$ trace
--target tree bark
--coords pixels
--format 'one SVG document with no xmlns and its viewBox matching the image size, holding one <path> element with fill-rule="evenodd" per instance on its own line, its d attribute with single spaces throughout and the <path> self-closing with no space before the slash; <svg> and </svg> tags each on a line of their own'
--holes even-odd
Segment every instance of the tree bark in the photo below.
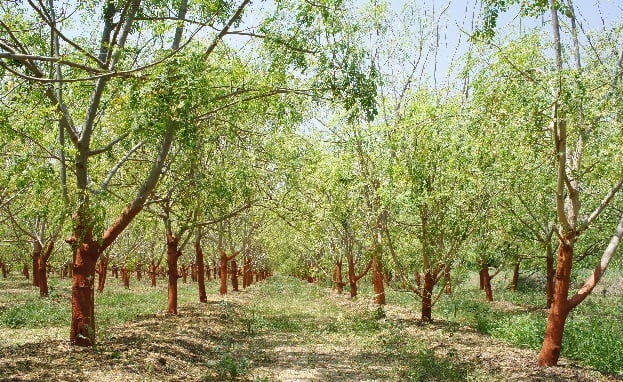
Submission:
<svg viewBox="0 0 623 382">
<path fill-rule="evenodd" d="M 156 286 L 157 266 L 156 265 L 152 259 L 148 269 L 148 274 L 151 281 L 151 285 L 152 287 L 156 287 Z"/>
<path fill-rule="evenodd" d="M 421 316 L 421 320 L 429 322 L 432 321 L 432 295 L 435 282 L 433 277 L 429 269 L 427 269 L 424 274 L 424 281 L 423 285 L 421 299 L 422 297 Z"/>
<path fill-rule="evenodd" d="M 511 290 L 514 294 L 515 293 L 517 289 L 519 278 L 520 261 L 518 260 L 517 260 L 514 265 L 513 270 L 513 274 L 511 284 Z"/>
<path fill-rule="evenodd" d="M 372 277 L 374 296 L 374 303 L 381 305 L 385 305 L 384 281 L 383 278 L 382 266 L 376 253 L 372 256 L 372 270 L 373 274 Z"/>
<path fill-rule="evenodd" d="M 338 260 L 335 264 L 335 271 L 334 284 L 336 285 L 338 294 L 342 294 L 344 285 L 342 271 L 342 260 Z"/>
<path fill-rule="evenodd" d="M 49 295 L 48 282 L 48 271 L 47 264 L 49 257 L 50 257 L 54 247 L 54 241 L 51 241 L 48 245 L 45 252 L 40 255 L 38 260 L 39 263 L 37 269 L 39 284 L 40 297 L 46 297 Z"/>
<path fill-rule="evenodd" d="M 199 300 L 202 303 L 207 303 L 207 299 L 205 283 L 205 276 L 206 272 L 204 270 L 204 257 L 201 246 L 201 228 L 197 228 L 195 239 L 195 247 L 197 275 L 198 288 Z"/>
<path fill-rule="evenodd" d="M 94 298 L 94 279 L 97 260 L 100 254 L 100 248 L 99 244 L 92 236 L 92 228 L 85 229 L 78 221 L 75 231 L 74 236 L 68 240 L 74 248 L 74 254 L 72 276 L 72 315 L 71 322 L 70 341 L 72 345 L 83 346 L 91 346 L 95 344 L 95 333 Z"/>
<path fill-rule="evenodd" d="M 168 232 L 166 237 L 167 251 L 168 281 L 168 289 L 167 312 L 169 314 L 178 314 L 177 307 L 177 300 L 178 296 L 177 289 L 177 283 L 179 276 L 177 270 L 178 266 L 177 265 L 180 254 L 178 249 L 179 239 Z"/>
<path fill-rule="evenodd" d="M 552 366 L 557 364 L 562 348 L 562 342 L 565 324 L 570 310 L 568 302 L 568 293 L 570 286 L 572 264 L 575 236 L 572 232 L 567 238 L 560 240 L 558 254 L 556 274 L 556 282 L 553 301 L 549 312 L 547 325 L 543 344 L 537 360 L 538 364 L 544 366 Z"/>
<path fill-rule="evenodd" d="M 101 256 L 96 273 L 98 274 L 98 284 L 97 291 L 101 293 L 104 289 L 107 275 L 107 269 L 109 261 L 108 257 L 106 256 Z"/>
<path fill-rule="evenodd" d="M 484 287 L 486 299 L 487 302 L 492 302 L 493 300 L 493 295 L 491 283 L 491 275 L 489 274 L 489 270 L 487 264 L 483 264 L 480 271 L 482 280 L 483 280 Z"/>
<path fill-rule="evenodd" d="M 128 271 L 128 270 L 125 265 L 121 267 L 121 276 L 123 285 L 125 289 L 129 289 L 130 287 L 130 274 Z"/>
<path fill-rule="evenodd" d="M 231 263 L 231 276 L 232 290 L 235 291 L 239 291 L 238 274 L 238 270 L 237 263 L 235 259 L 232 259 L 230 265 Z"/>
<path fill-rule="evenodd" d="M 221 250 L 220 255 L 219 275 L 220 279 L 220 294 L 223 295 L 227 294 L 227 266 L 228 260 L 227 256 L 225 252 Z"/>
<path fill-rule="evenodd" d="M 33 238 L 33 242 L 32 265 L 32 270 L 33 276 L 32 278 L 33 286 L 38 287 L 39 285 L 39 274 L 38 270 L 39 264 L 39 259 L 42 253 L 43 248 L 39 240 Z M 26 278 L 28 278 L 27 273 L 25 273 Z"/>
</svg>

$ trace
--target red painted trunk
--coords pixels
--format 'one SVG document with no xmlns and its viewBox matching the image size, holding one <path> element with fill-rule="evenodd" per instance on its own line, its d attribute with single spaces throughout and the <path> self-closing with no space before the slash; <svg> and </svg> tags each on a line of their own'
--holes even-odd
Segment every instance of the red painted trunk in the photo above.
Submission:
<svg viewBox="0 0 623 382">
<path fill-rule="evenodd" d="M 125 289 L 129 289 L 130 287 L 130 283 L 129 285 L 130 279 L 130 275 L 126 267 L 124 265 L 121 269 L 121 276 L 123 284 Z"/>
<path fill-rule="evenodd" d="M 227 258 L 226 254 L 222 251 L 220 258 L 219 272 L 220 282 L 220 294 L 223 295 L 227 294 Z"/>
<path fill-rule="evenodd" d="M 511 290 L 514 294 L 515 293 L 517 289 L 519 278 L 520 261 L 516 261 L 513 268 L 513 275 L 511 283 Z"/>
<path fill-rule="evenodd" d="M 350 255 L 347 260 L 348 264 L 348 274 L 350 293 L 350 297 L 353 298 L 357 296 L 357 280 L 358 282 L 355 272 L 355 267 L 354 260 Z"/>
<path fill-rule="evenodd" d="M 46 250 L 45 254 L 43 254 L 39 257 L 38 272 L 39 285 L 40 297 L 46 297 L 49 295 L 48 284 L 48 273 L 47 262 L 53 250 L 54 242 L 51 242 Z"/>
<path fill-rule="evenodd" d="M 33 276 L 32 280 L 33 282 L 33 286 L 39 286 L 39 272 L 37 271 L 39 266 L 39 258 L 41 257 L 43 249 L 39 241 L 33 238 L 33 243 L 32 264 Z M 27 273 L 25 275 L 28 279 Z"/>
<path fill-rule="evenodd" d="M 107 275 L 108 259 L 107 257 L 101 257 L 99 262 L 97 271 L 98 277 L 98 284 L 97 291 L 101 293 L 104 289 Z"/>
<path fill-rule="evenodd" d="M 69 240 L 74 246 L 74 255 L 72 277 L 72 313 L 70 339 L 71 344 L 81 346 L 91 346 L 95 344 L 95 333 L 94 298 L 94 283 L 96 264 L 100 254 L 98 241 L 93 240 L 91 231 L 87 231 L 84 236 L 81 235 L 81 231 L 78 227 L 76 234 Z M 81 237 L 85 238 L 80 242 Z"/>
<path fill-rule="evenodd" d="M 188 267 L 184 266 L 182 266 L 178 269 L 180 269 L 180 273 L 182 278 L 182 282 L 185 284 L 187 283 L 188 269 Z"/>
<path fill-rule="evenodd" d="M 487 264 L 483 265 L 480 271 L 480 276 L 482 280 L 485 292 L 487 302 L 492 302 L 493 300 L 493 296 L 491 282 L 491 278 L 488 269 Z"/>
<path fill-rule="evenodd" d="M 422 294 L 421 319 L 424 321 L 432 321 L 432 296 L 434 285 L 434 279 L 429 270 L 424 273 L 424 282 L 422 290 Z"/>
<path fill-rule="evenodd" d="M 334 284 L 336 285 L 338 294 L 342 294 L 344 285 L 342 271 L 342 261 L 340 260 L 336 262 L 335 267 L 335 275 Z"/>
<path fill-rule="evenodd" d="M 237 291 L 239 290 L 238 283 L 238 270 L 237 263 L 235 259 L 231 259 L 231 275 L 232 289 L 233 291 Z"/>
<path fill-rule="evenodd" d="M 152 287 L 156 287 L 156 280 L 157 268 L 154 262 L 152 261 L 150 264 L 148 271 L 148 274 L 151 281 L 151 285 Z"/>
<path fill-rule="evenodd" d="M 374 294 L 374 302 L 379 305 L 384 305 L 385 303 L 384 283 L 382 270 L 382 266 L 376 254 L 372 257 L 372 271 L 373 273 L 372 278 Z"/>
<path fill-rule="evenodd" d="M 570 310 L 568 299 L 568 293 L 570 286 L 572 262 L 573 258 L 573 244 L 575 240 L 574 235 L 568 239 L 559 243 L 558 259 L 556 273 L 556 281 L 554 293 L 554 298 L 548 316 L 548 322 L 542 347 L 538 357 L 538 363 L 543 366 L 553 366 L 557 364 L 562 348 L 562 344 L 565 324 Z"/>
<path fill-rule="evenodd" d="M 172 314 L 178 314 L 177 307 L 177 281 L 179 277 L 177 270 L 178 266 L 177 265 L 178 259 L 180 254 L 178 250 L 178 239 L 170 234 L 167 234 L 167 255 L 168 277 L 168 290 L 167 313 Z"/>
<path fill-rule="evenodd" d="M 39 259 L 38 271 L 39 287 L 40 297 L 46 297 L 49 295 L 48 284 L 47 269 L 47 265 L 44 259 L 41 256 Z"/>
<path fill-rule="evenodd" d="M 201 247 L 200 234 L 195 241 L 196 265 L 196 270 L 198 286 L 199 301 L 203 303 L 207 303 L 207 299 L 205 283 L 204 260 L 203 253 Z"/>
</svg>

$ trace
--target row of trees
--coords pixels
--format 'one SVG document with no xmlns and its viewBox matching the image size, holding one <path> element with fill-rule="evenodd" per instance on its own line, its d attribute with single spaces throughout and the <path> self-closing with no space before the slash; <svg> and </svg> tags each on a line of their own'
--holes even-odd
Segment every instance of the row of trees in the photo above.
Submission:
<svg viewBox="0 0 623 382">
<path fill-rule="evenodd" d="M 243 258 L 275 270 L 313 279 L 333 279 L 341 291 L 346 272 L 351 295 L 357 295 L 357 282 L 370 271 L 376 304 L 384 304 L 388 280 L 420 297 L 422 319 L 431 320 L 434 302 L 450 290 L 461 269 L 477 269 L 491 300 L 490 278 L 504 267 L 541 269 L 546 277 L 546 304 L 551 310 L 539 363 L 550 366 L 558 361 L 566 317 L 592 290 L 611 260 L 623 232 L 618 191 L 623 183 L 620 80 L 623 59 L 616 28 L 592 33 L 578 21 L 572 1 L 516 2 L 523 15 L 550 15 L 550 28 L 496 36 L 496 18 L 513 2 L 486 0 L 480 28 L 472 31 L 470 48 L 442 86 L 428 77 L 438 63 L 441 16 L 408 4 L 401 13 L 394 13 L 385 3 L 369 2 L 356 14 L 342 1 L 282 1 L 264 9 L 242 2 L 109 0 L 71 4 L 48 2 L 8 2 L 0 5 L 0 85 L 3 90 L 0 119 L 3 166 L 0 194 L 2 260 L 7 263 L 19 253 L 29 253 L 38 276 L 44 280 L 48 262 L 65 261 L 60 253 L 72 252 L 72 343 L 86 347 L 95 341 L 94 292 L 97 269 L 117 255 L 152 265 L 166 251 L 170 313 L 177 313 L 176 292 L 180 257 L 190 252 L 200 270 L 205 268 L 204 249 L 219 259 L 221 275 L 249 266 Z M 568 297 L 577 254 L 589 263 L 602 253 L 592 277 L 572 297 Z M 198 272 L 200 301 L 206 301 L 203 272 Z M 227 289 L 226 279 L 221 277 L 221 293 Z"/>
</svg>

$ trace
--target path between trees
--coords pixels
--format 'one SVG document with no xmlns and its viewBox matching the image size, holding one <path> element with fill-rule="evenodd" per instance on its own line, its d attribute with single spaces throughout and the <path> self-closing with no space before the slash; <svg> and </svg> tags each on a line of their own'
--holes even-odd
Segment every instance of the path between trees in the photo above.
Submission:
<svg viewBox="0 0 623 382">
<path fill-rule="evenodd" d="M 224 380 L 261 381 L 400 381 L 404 380 L 497 381 L 501 380 L 542 381 L 576 381 L 617 380 L 580 367 L 564 360 L 559 367 L 542 368 L 535 365 L 536 352 L 511 347 L 468 328 L 444 322 L 422 324 L 411 311 L 389 304 L 382 313 L 366 300 L 352 301 L 325 288 L 289 279 L 278 277 L 261 285 L 255 285 L 245 291 L 227 296 L 209 295 L 207 305 L 188 304 L 181 307 L 179 317 L 160 314 L 140 317 L 135 321 L 107 330 L 108 337 L 101 340 L 95 349 L 71 348 L 66 341 L 44 341 L 0 349 L 0 381 L 220 381 Z"/>
</svg>

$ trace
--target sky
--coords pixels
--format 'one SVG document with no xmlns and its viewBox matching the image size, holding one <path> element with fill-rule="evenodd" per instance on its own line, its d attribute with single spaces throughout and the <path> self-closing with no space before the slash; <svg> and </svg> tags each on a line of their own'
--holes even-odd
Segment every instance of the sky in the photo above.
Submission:
<svg viewBox="0 0 623 382">
<path fill-rule="evenodd" d="M 425 13 L 430 23 L 436 23 L 439 31 L 439 43 L 437 55 L 426 63 L 426 69 L 432 82 L 440 85 L 444 82 L 452 62 L 459 59 L 468 49 L 469 45 L 468 36 L 478 24 L 478 18 L 482 8 L 482 0 L 409 0 L 414 3 L 421 13 Z M 616 24 L 623 24 L 623 0 L 575 0 L 574 5 L 577 19 L 586 32 L 593 31 L 599 31 L 612 28 Z M 550 27 L 550 19 L 549 12 L 538 18 L 530 17 L 520 18 L 518 5 L 499 15 L 497 33 L 500 37 L 507 33 L 516 33 L 522 30 L 526 31 L 535 27 L 542 28 L 547 31 Z M 402 0 L 390 0 L 391 8 L 399 13 L 410 2 Z M 617 46 L 621 45 L 621 41 L 613 43 Z M 362 0 L 363 3 L 374 0 Z M 581 40 L 587 41 L 580 35 Z"/>
</svg>

